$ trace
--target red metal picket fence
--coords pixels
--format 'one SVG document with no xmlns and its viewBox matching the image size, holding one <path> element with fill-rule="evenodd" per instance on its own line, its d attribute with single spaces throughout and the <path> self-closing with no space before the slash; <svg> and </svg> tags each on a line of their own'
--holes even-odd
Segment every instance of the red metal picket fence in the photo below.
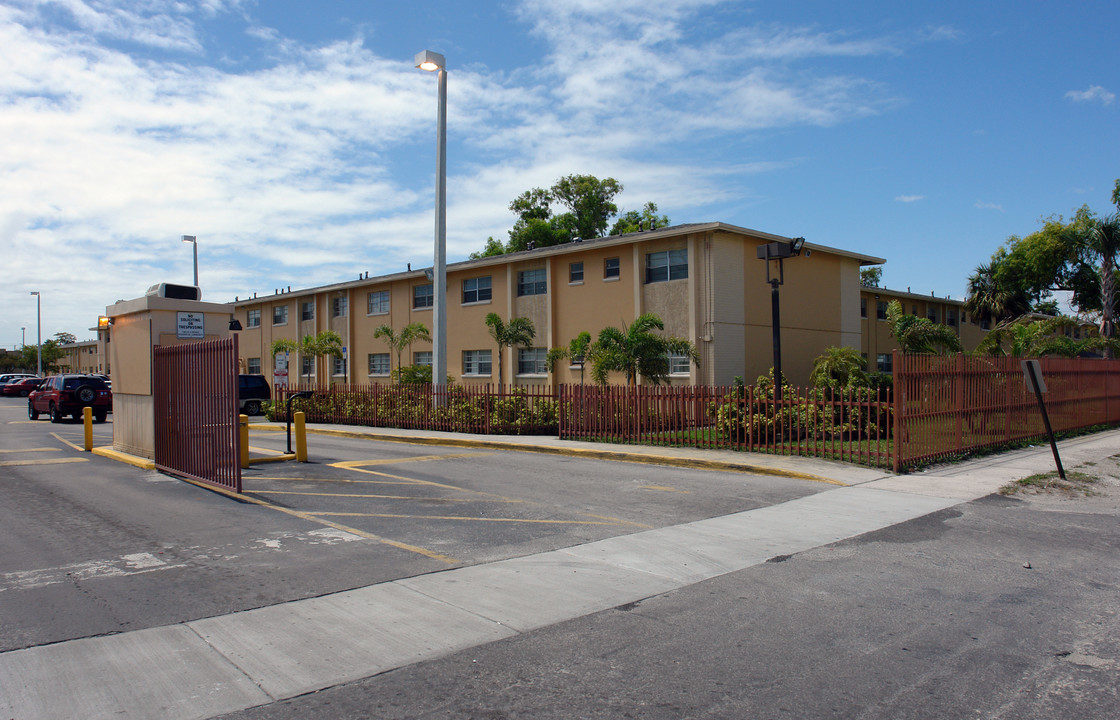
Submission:
<svg viewBox="0 0 1120 720">
<path fill-rule="evenodd" d="M 298 391 L 313 391 L 313 397 L 296 401 L 295 408 L 305 413 L 308 422 L 434 430 L 482 434 L 552 434 L 556 433 L 558 412 L 556 392 L 548 386 L 522 386 L 499 389 L 495 386 L 436 386 L 412 384 L 372 385 L 293 386 L 279 393 L 278 402 L 285 403 L 289 395 Z"/>
<path fill-rule="evenodd" d="M 224 340 L 212 340 L 154 349 L 153 368 L 153 393 L 155 436 L 154 461 L 159 470 L 241 493 L 240 438 L 238 422 L 238 344 L 235 336 Z"/>
<path fill-rule="evenodd" d="M 893 359 L 894 383 L 897 405 L 894 417 L 894 470 L 900 471 L 915 464 L 949 458 L 972 451 L 1000 446 L 1046 434 L 1035 396 L 1025 384 L 1020 358 L 962 356 L 903 355 L 896 352 Z M 1058 432 L 1120 422 L 1120 360 L 1045 357 L 1038 358 L 1048 392 L 1043 396 L 1053 431 Z"/>
<path fill-rule="evenodd" d="M 787 387 L 778 402 L 769 388 L 734 386 L 719 387 L 701 386 L 660 387 L 656 386 L 564 386 L 559 387 L 560 411 L 559 437 L 566 439 L 656 445 L 730 449 L 835 459 L 873 466 L 890 467 L 892 460 L 890 452 L 891 408 L 890 389 L 837 392 Z"/>
</svg>

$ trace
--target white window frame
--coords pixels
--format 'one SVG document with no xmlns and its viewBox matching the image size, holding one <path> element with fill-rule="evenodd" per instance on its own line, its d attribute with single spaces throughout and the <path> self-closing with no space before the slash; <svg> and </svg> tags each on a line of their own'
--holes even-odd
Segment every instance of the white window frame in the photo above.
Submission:
<svg viewBox="0 0 1120 720">
<path fill-rule="evenodd" d="M 517 282 L 517 296 L 522 297 L 539 295 L 543 295 L 547 293 L 547 273 L 545 268 L 533 268 L 533 269 L 518 271 Z"/>
<path fill-rule="evenodd" d="M 343 317 L 347 317 L 348 313 L 348 298 L 345 296 L 332 298 L 331 305 L 331 318 Z"/>
<path fill-rule="evenodd" d="M 382 315 L 389 314 L 391 307 L 391 296 L 388 290 L 370 291 L 367 296 L 367 315 Z"/>
<path fill-rule="evenodd" d="M 544 348 L 528 348 L 518 348 L 517 365 L 517 376 L 543 376 L 547 375 L 547 367 L 546 362 L 547 350 Z M 533 362 L 532 368 L 526 369 L 526 363 Z M 526 357 L 532 353 L 532 358 Z"/>
<path fill-rule="evenodd" d="M 367 358 L 368 366 L 368 375 L 374 377 L 388 377 L 391 373 L 391 357 L 390 353 L 370 353 Z M 383 371 L 376 366 L 381 364 L 379 359 L 384 358 Z"/>
<path fill-rule="evenodd" d="M 688 278 L 688 259 L 687 248 L 676 249 L 646 253 L 646 275 L 645 280 L 646 284 L 650 284 Z"/>
<path fill-rule="evenodd" d="M 249 309 L 247 312 L 247 319 L 246 324 L 248 328 L 261 327 L 261 321 L 262 311 L 259 307 L 255 309 Z"/>
<path fill-rule="evenodd" d="M 434 308 L 434 288 L 432 284 L 412 286 L 412 310 L 428 310 Z M 424 301 L 424 304 L 418 304 L 418 300 Z"/>
<path fill-rule="evenodd" d="M 288 324 L 289 310 L 289 306 L 286 304 L 282 305 L 277 305 L 273 306 L 273 317 L 272 326 L 282 326 Z M 282 319 L 277 320 L 278 313 Z"/>
<path fill-rule="evenodd" d="M 490 377 L 492 374 L 492 351 L 488 349 L 482 350 L 463 350 L 462 373 L 464 377 Z"/>
</svg>

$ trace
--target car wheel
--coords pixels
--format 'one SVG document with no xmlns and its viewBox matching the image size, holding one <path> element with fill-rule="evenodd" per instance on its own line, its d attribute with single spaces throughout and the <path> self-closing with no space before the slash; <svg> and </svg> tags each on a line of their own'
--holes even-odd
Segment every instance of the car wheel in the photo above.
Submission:
<svg viewBox="0 0 1120 720">
<path fill-rule="evenodd" d="M 30 420 L 34 421 L 38 420 L 40 413 L 34 409 L 33 405 L 29 401 L 28 406 L 28 416 Z"/>
<path fill-rule="evenodd" d="M 31 391 L 27 390 L 21 390 L 20 392 L 20 396 L 23 397 L 27 397 Z"/>
<path fill-rule="evenodd" d="M 254 400 L 246 402 L 244 411 L 246 415 L 253 416 L 260 414 L 261 408 L 261 402 Z"/>
<path fill-rule="evenodd" d="M 49 408 L 50 420 L 53 423 L 59 423 L 63 421 L 63 414 L 58 410 L 60 409 L 56 405 L 52 403 Z"/>
<path fill-rule="evenodd" d="M 97 423 L 102 423 L 106 422 L 107 418 L 107 412 L 95 412 L 94 418 Z"/>
<path fill-rule="evenodd" d="M 75 392 L 75 395 L 81 403 L 87 405 L 93 402 L 97 396 L 95 389 L 87 385 L 84 385 L 77 388 Z"/>
</svg>

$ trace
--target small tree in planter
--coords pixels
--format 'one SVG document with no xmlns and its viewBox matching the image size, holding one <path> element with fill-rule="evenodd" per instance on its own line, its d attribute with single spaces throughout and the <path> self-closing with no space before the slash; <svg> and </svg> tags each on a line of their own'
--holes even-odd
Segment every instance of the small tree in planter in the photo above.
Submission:
<svg viewBox="0 0 1120 720">
<path fill-rule="evenodd" d="M 498 366 L 499 392 L 504 386 L 504 377 L 503 348 L 519 346 L 530 350 L 535 334 L 535 327 L 530 319 L 522 317 L 512 318 L 508 324 L 504 322 L 498 314 L 491 312 L 485 317 L 485 323 L 488 327 L 490 335 L 498 345 Z"/>
</svg>

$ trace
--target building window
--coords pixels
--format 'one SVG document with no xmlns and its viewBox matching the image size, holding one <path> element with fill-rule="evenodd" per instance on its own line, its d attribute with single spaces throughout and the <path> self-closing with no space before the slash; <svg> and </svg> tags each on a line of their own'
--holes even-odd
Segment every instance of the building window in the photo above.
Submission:
<svg viewBox="0 0 1120 720">
<path fill-rule="evenodd" d="M 288 305 L 273 306 L 273 318 L 272 325 L 286 325 L 288 321 Z"/>
<path fill-rule="evenodd" d="M 980 321 L 980 328 L 986 331 L 991 329 L 991 323 L 989 319 L 984 319 Z"/>
<path fill-rule="evenodd" d="M 258 358 L 248 358 L 247 363 L 247 370 L 248 374 L 261 374 L 261 358 L 257 357 Z"/>
<path fill-rule="evenodd" d="M 463 375 L 479 375 L 490 376 L 492 371 L 491 350 L 473 350 L 463 351 Z"/>
<path fill-rule="evenodd" d="M 419 351 L 413 353 L 413 364 L 419 366 L 431 366 L 433 363 L 433 351 Z"/>
<path fill-rule="evenodd" d="M 584 267 L 583 262 L 574 262 L 569 264 L 569 283 L 582 283 L 584 279 Z"/>
<path fill-rule="evenodd" d="M 431 308 L 434 304 L 433 287 L 432 284 L 413 286 L 413 309 Z"/>
<path fill-rule="evenodd" d="M 532 349 L 519 348 L 518 353 L 518 375 L 543 375 L 547 373 L 546 358 L 546 350 L 543 348 L 530 348 Z"/>
<path fill-rule="evenodd" d="M 885 301 L 877 301 L 876 305 L 877 319 L 880 320 L 887 320 L 887 307 L 888 303 Z"/>
<path fill-rule="evenodd" d="M 861 296 L 860 303 L 860 314 L 861 318 L 867 318 L 867 312 L 868 308 L 867 299 Z"/>
<path fill-rule="evenodd" d="M 299 304 L 299 320 L 315 320 L 315 300 L 305 300 Z"/>
<path fill-rule="evenodd" d="M 616 279 L 620 278 L 620 258 L 615 257 L 613 258 L 606 258 L 604 261 L 604 279 Z"/>
<path fill-rule="evenodd" d="M 337 297 L 332 299 L 331 316 L 336 318 L 339 317 L 343 317 L 347 316 L 348 310 L 348 299 L 345 297 Z"/>
<path fill-rule="evenodd" d="M 646 254 L 646 283 L 653 283 L 679 279 L 684 279 L 688 277 L 687 250 L 683 249 L 650 253 Z"/>
<path fill-rule="evenodd" d="M 882 373 L 893 373 L 893 355 L 889 353 L 881 353 L 877 355 L 877 370 Z"/>
<path fill-rule="evenodd" d="M 670 353 L 668 357 L 669 359 L 669 371 L 671 375 L 689 375 L 691 368 L 691 359 L 685 354 Z"/>
<path fill-rule="evenodd" d="M 368 355 L 368 374 L 372 376 L 386 376 L 390 375 L 390 353 L 374 353 Z"/>
<path fill-rule="evenodd" d="M 378 314 L 388 314 L 390 311 L 390 293 L 387 291 L 375 291 L 368 294 L 367 303 L 367 314 L 373 315 Z"/>
<path fill-rule="evenodd" d="M 937 307 L 927 307 L 927 319 L 934 323 L 939 322 L 939 313 Z"/>
<path fill-rule="evenodd" d="M 545 268 L 522 271 L 518 271 L 518 279 L 517 296 L 521 296 L 538 295 L 545 294 L 547 290 L 547 286 Z"/>
<path fill-rule="evenodd" d="M 462 287 L 462 302 L 465 304 L 490 301 L 492 297 L 491 279 L 490 275 L 485 277 L 471 278 L 463 280 Z"/>
<path fill-rule="evenodd" d="M 913 304 L 911 308 L 911 315 L 916 316 L 918 316 L 918 308 L 916 304 Z"/>
<path fill-rule="evenodd" d="M 332 356 L 333 361 L 332 372 L 334 376 L 346 376 L 346 358 Z"/>
<path fill-rule="evenodd" d="M 261 309 L 250 309 L 247 313 L 247 327 L 260 327 L 261 323 Z"/>
<path fill-rule="evenodd" d="M 952 327 L 957 327 L 957 314 L 955 310 L 950 309 L 946 311 L 946 324 Z"/>
<path fill-rule="evenodd" d="M 301 375 L 309 377 L 315 374 L 315 357 L 301 357 Z"/>
</svg>

